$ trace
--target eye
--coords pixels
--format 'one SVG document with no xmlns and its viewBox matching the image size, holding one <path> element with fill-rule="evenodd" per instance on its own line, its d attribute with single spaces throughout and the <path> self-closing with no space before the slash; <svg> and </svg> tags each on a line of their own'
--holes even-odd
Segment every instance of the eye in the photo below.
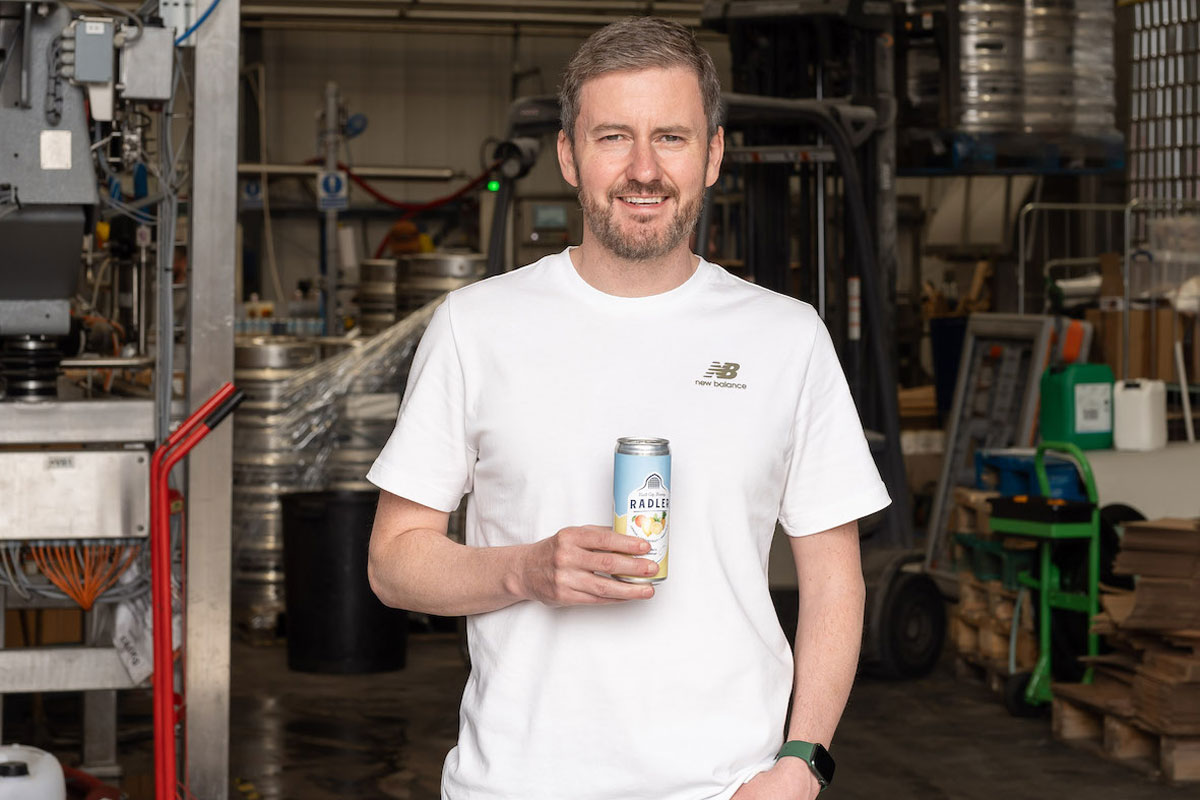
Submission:
<svg viewBox="0 0 1200 800">
<path fill-rule="evenodd" d="M 667 134 L 661 137 L 662 141 L 668 143 L 677 143 L 683 141 L 682 137 L 677 135 Z"/>
<path fill-rule="evenodd" d="M 618 142 L 621 138 L 621 134 L 609 134 L 601 137 L 601 141 L 610 142 Z"/>
</svg>

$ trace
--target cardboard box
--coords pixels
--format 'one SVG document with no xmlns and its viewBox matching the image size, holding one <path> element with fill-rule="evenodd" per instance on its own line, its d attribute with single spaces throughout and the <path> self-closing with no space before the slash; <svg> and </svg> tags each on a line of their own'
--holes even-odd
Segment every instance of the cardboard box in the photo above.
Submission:
<svg viewBox="0 0 1200 800">
<path fill-rule="evenodd" d="M 1174 344 L 1177 337 L 1183 341 L 1189 381 L 1194 383 L 1200 371 L 1200 322 L 1196 315 L 1176 314 L 1169 307 L 1154 310 L 1138 309 L 1129 312 L 1129 327 L 1130 355 L 1127 375 L 1122 375 L 1123 329 L 1123 313 L 1118 310 L 1102 310 L 1091 309 L 1085 312 L 1086 320 L 1094 325 L 1091 358 L 1092 363 L 1107 363 L 1117 377 L 1158 379 L 1173 382 L 1177 380 L 1174 355 Z"/>
<path fill-rule="evenodd" d="M 954 489 L 954 507 L 951 518 L 955 533 L 971 533 L 983 537 L 989 537 L 991 533 L 990 523 L 991 507 L 987 500 L 1001 496 L 998 491 L 980 490 L 961 486 Z"/>
<path fill-rule="evenodd" d="M 8 609 L 5 613 L 4 648 L 62 644 L 81 644 L 83 640 L 83 612 L 77 608 L 56 608 L 52 609 Z M 21 614 L 25 615 L 25 628 L 22 627 Z M 25 634 L 27 629 L 31 641 L 25 639 Z"/>
</svg>

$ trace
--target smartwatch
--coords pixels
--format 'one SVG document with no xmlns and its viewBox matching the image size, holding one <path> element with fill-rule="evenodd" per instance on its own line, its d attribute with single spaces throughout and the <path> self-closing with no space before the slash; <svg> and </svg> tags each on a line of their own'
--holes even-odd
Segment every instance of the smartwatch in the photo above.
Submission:
<svg viewBox="0 0 1200 800">
<path fill-rule="evenodd" d="M 799 758 L 807 764 L 819 783 L 822 791 L 829 786 L 833 779 L 835 768 L 835 762 L 826 749 L 820 744 L 797 740 L 786 741 L 777 755 L 777 759 L 790 756 Z"/>
</svg>

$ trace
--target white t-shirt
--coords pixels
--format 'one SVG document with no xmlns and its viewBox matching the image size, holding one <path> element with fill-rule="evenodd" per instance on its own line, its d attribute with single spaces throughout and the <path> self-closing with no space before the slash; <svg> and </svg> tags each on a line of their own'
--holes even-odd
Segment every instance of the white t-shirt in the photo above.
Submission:
<svg viewBox="0 0 1200 800">
<path fill-rule="evenodd" d="M 450 800 L 715 800 L 727 798 L 745 781 L 770 766 L 781 743 L 794 663 L 769 595 L 765 567 L 777 518 L 793 537 L 820 532 L 874 512 L 889 504 L 826 328 L 811 306 L 742 281 L 707 261 L 677 289 L 647 298 L 621 298 L 604 294 L 580 279 L 566 251 L 454 292 L 438 309 L 416 353 L 396 429 L 367 477 L 382 489 L 436 509 L 450 512 L 469 491 L 465 543 L 477 547 L 532 543 L 574 524 L 612 525 L 613 447 L 620 436 L 650 436 L 670 439 L 672 468 L 669 576 L 650 601 L 553 609 L 531 601 L 468 618 L 472 671 L 462 699 L 458 745 L 444 763 L 442 794 Z"/>
</svg>

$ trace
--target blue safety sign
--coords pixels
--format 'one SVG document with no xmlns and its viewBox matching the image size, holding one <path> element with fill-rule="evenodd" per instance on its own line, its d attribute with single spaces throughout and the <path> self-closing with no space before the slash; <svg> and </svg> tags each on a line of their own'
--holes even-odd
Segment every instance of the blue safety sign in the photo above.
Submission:
<svg viewBox="0 0 1200 800">
<path fill-rule="evenodd" d="M 323 211 L 334 210 L 344 210 L 348 208 L 348 185 L 346 173 L 341 171 L 325 171 L 318 174 L 318 208 Z"/>
<path fill-rule="evenodd" d="M 248 179 L 242 184 L 241 195 L 241 207 L 244 209 L 261 209 L 263 204 L 262 189 L 262 183 L 258 178 Z"/>
</svg>

